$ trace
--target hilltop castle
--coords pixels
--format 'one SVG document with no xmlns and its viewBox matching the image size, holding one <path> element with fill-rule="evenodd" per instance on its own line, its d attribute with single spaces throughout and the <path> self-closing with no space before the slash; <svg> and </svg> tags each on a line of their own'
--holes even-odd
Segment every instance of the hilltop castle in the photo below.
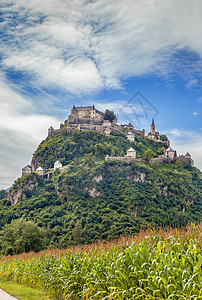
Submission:
<svg viewBox="0 0 202 300">
<path fill-rule="evenodd" d="M 76 128 L 81 131 L 89 130 L 93 130 L 106 135 L 110 135 L 111 130 L 112 131 L 120 131 L 121 128 L 125 128 L 132 132 L 132 133 L 136 134 L 140 136 L 145 136 L 145 130 L 136 130 L 131 123 L 122 125 L 118 125 L 118 120 L 116 115 L 115 114 L 112 121 L 111 119 L 111 121 L 106 118 L 104 113 L 96 109 L 94 105 L 91 106 L 81 106 L 79 107 L 73 106 L 71 113 L 68 117 L 66 122 L 67 124 L 67 134 L 71 133 L 73 128 Z M 48 136 L 55 135 L 59 134 L 61 130 L 62 129 L 55 129 L 51 126 L 48 130 Z"/>
<path fill-rule="evenodd" d="M 70 114 L 65 122 L 67 126 L 63 125 L 60 129 L 55 129 L 51 126 L 48 130 L 48 136 L 56 135 L 60 133 L 63 129 L 68 135 L 72 133 L 73 129 L 77 129 L 80 131 L 93 130 L 106 135 L 110 137 L 111 131 L 124 132 L 128 140 L 136 145 L 135 135 L 143 137 L 150 139 L 156 142 L 161 143 L 168 147 L 164 152 L 164 154 L 154 158 L 149 161 L 152 163 L 156 162 L 159 163 L 172 163 L 176 161 L 181 161 L 185 163 L 192 164 L 193 162 L 189 153 L 187 151 L 186 155 L 177 156 L 176 151 L 170 147 L 170 142 L 164 135 L 164 140 L 162 140 L 162 136 L 160 136 L 159 132 L 156 132 L 154 121 L 153 118 L 151 126 L 150 131 L 146 137 L 145 136 L 145 130 L 139 130 L 135 129 L 131 123 L 128 124 L 118 125 L 118 121 L 117 116 L 113 114 L 112 120 L 108 120 L 104 113 L 96 109 L 94 105 L 90 106 L 82 106 L 78 107 L 74 106 L 73 107 Z M 54 170 L 58 169 L 62 171 L 67 169 L 69 166 L 62 166 L 61 162 L 56 161 L 53 168 L 47 171 L 43 170 L 41 167 L 26 165 L 22 170 L 22 175 L 23 177 L 28 175 L 35 171 L 41 176 L 49 178 L 54 171 Z M 110 157 L 108 154 L 104 159 L 108 161 L 110 160 L 142 162 L 142 158 L 136 158 L 136 153 L 135 149 L 131 148 L 127 152 L 125 156 L 119 157 Z"/>
</svg>

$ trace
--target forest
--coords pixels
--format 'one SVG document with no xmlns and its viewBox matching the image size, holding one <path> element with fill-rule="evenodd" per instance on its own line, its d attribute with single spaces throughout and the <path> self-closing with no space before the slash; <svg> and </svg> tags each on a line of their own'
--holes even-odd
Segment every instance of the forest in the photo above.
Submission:
<svg viewBox="0 0 202 300">
<path fill-rule="evenodd" d="M 161 143 L 157 143 L 142 137 L 136 136 L 134 142 L 128 141 L 123 133 L 116 133 L 109 137 L 92 131 L 80 132 L 76 130 L 68 136 L 62 133 L 48 138 L 40 144 L 33 157 L 32 162 L 46 169 L 52 168 L 55 161 L 60 160 L 64 165 L 68 165 L 67 170 L 61 172 L 57 169 L 49 179 L 40 177 L 35 171 L 30 176 L 18 178 L 10 189 L 9 193 L 22 192 L 18 203 L 13 206 L 6 196 L 0 202 L 0 227 L 3 231 L 5 224 L 10 224 L 12 220 L 21 219 L 34 222 L 37 226 L 45 231 L 46 235 L 40 249 L 51 247 L 65 248 L 72 245 L 91 243 L 98 240 L 107 241 L 125 235 L 134 234 L 143 229 L 171 226 L 181 227 L 191 222 L 199 223 L 201 219 L 201 172 L 195 167 L 178 162 L 174 164 L 150 164 L 146 158 L 149 149 L 154 156 L 164 151 Z M 105 155 L 124 155 L 128 147 L 133 147 L 137 152 L 137 156 L 145 157 L 144 161 L 140 163 L 129 162 L 131 163 L 111 161 L 107 163 L 104 159 Z M 19 253 L 14 243 L 7 246 L 0 241 L 0 245 L 3 253 Z M 6 195 L 2 193 L 2 197 Z"/>
</svg>

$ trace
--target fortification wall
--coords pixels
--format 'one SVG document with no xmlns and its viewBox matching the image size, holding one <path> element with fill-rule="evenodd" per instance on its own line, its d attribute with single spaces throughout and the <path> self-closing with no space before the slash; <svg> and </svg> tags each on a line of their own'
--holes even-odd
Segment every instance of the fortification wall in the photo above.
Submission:
<svg viewBox="0 0 202 300">
<path fill-rule="evenodd" d="M 189 157 L 185 156 L 182 155 L 175 158 L 177 159 L 175 160 L 180 161 L 187 164 L 192 165 L 193 163 L 193 159 L 192 161 L 191 157 L 187 156 Z"/>
<path fill-rule="evenodd" d="M 134 158 L 125 156 L 121 157 L 114 157 L 106 156 L 105 159 L 107 161 L 118 161 L 133 162 L 131 161 L 139 163 L 143 160 L 140 158 Z"/>
<path fill-rule="evenodd" d="M 60 133 L 61 129 L 54 129 L 50 131 L 48 131 L 48 136 L 56 135 Z"/>
</svg>

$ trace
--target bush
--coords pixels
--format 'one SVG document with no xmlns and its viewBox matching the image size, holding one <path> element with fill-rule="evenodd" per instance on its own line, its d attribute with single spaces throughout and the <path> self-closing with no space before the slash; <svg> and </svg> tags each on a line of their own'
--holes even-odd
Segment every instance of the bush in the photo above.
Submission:
<svg viewBox="0 0 202 300">
<path fill-rule="evenodd" d="M 7 255 L 17 254 L 25 252 L 33 251 L 37 252 L 45 248 L 45 245 L 44 240 L 46 235 L 46 231 L 43 229 L 38 227 L 34 222 L 30 221 L 28 221 L 28 222 L 21 218 L 22 219 L 14 220 L 11 223 L 4 226 L 0 233 L 1 234 L 0 241 L 3 252 Z"/>
</svg>

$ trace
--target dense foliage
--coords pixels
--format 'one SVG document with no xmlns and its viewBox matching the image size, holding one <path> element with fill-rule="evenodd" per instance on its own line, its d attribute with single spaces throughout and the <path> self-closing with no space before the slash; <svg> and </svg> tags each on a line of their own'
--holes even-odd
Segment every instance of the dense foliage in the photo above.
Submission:
<svg viewBox="0 0 202 300">
<path fill-rule="evenodd" d="M 192 167 L 189 171 L 186 166 L 178 165 L 122 163 L 118 162 L 102 162 L 96 163 L 90 162 L 77 165 L 73 164 L 65 171 L 61 173 L 56 171 L 51 179 L 43 179 L 33 174 L 22 180 L 19 179 L 13 189 L 15 190 L 19 184 L 18 181 L 24 182 L 24 193 L 19 203 L 11 206 L 0 204 L 0 226 L 10 223 L 12 219 L 24 218 L 35 221 L 39 226 L 47 228 L 47 238 L 50 244 L 62 248 L 78 242 L 92 242 L 96 240 L 105 240 L 117 237 L 121 234 L 133 234 L 142 228 L 174 225 L 183 226 L 191 221 L 199 222 L 201 218 L 201 186 L 200 171 Z M 37 179 L 38 189 L 31 191 L 27 190 L 29 183 L 29 177 L 33 185 L 33 178 Z M 79 220 L 81 224 L 79 239 L 75 238 L 75 227 Z M 178 173 L 174 172 L 178 166 Z"/>
<path fill-rule="evenodd" d="M 164 144 L 158 143 L 143 137 L 135 136 L 135 143 L 128 140 L 124 134 L 117 132 L 112 132 L 110 137 L 98 133 L 94 131 L 90 131 L 80 132 L 75 128 L 74 133 L 68 136 L 65 134 L 59 134 L 55 136 L 51 136 L 41 143 L 38 148 L 35 152 L 32 162 L 37 166 L 41 166 L 45 169 L 52 168 L 55 161 L 58 160 L 64 165 L 71 163 L 78 163 L 85 158 L 85 155 L 92 156 L 94 160 L 98 161 L 104 159 L 107 154 L 113 156 L 121 156 L 125 155 L 127 150 L 132 147 L 137 151 L 137 155 L 142 157 L 145 152 L 149 149 L 153 151 L 155 156 L 162 153 L 164 149 Z"/>
<path fill-rule="evenodd" d="M 108 109 L 107 108 L 104 114 L 104 120 L 109 120 L 111 123 L 116 117 L 113 111 L 111 111 Z"/>
<path fill-rule="evenodd" d="M 0 200 L 4 199 L 7 195 L 9 193 L 7 191 L 2 189 L 1 191 L 0 189 Z"/>
<path fill-rule="evenodd" d="M 124 241 L 117 247 L 110 246 L 107 251 L 102 247 L 87 252 L 83 250 L 76 252 L 68 251 L 65 256 L 49 254 L 42 254 L 38 256 L 34 256 L 30 259 L 24 259 L 20 257 L 13 259 L 7 259 L 0 262 L 0 279 L 11 280 L 18 283 L 45 289 L 58 300 L 71 299 L 71 300 L 88 299 L 101 300 L 108 299 L 152 299 L 169 299 L 173 300 L 188 299 L 196 300 L 201 298 L 201 259 L 200 228 L 189 228 L 187 230 L 181 231 L 173 231 L 148 234 L 137 242 L 133 242 L 126 247 L 123 247 Z"/>
<path fill-rule="evenodd" d="M 75 130 L 73 134 L 67 136 L 63 134 L 49 137 L 40 144 L 34 156 L 33 161 L 47 169 L 53 166 L 55 160 L 59 160 L 69 168 L 62 172 L 56 170 L 50 179 L 42 178 L 35 173 L 23 178 L 19 178 L 10 189 L 10 194 L 20 194 L 19 202 L 11 207 L 9 201 L 5 199 L 0 201 L 0 228 L 14 220 L 22 217 L 28 221 L 33 221 L 40 227 L 46 229 L 47 244 L 61 248 L 78 243 L 89 243 L 98 240 L 107 240 L 118 237 L 122 234 L 132 234 L 143 228 L 165 226 L 183 226 L 192 221 L 197 222 L 201 221 L 201 206 L 202 202 L 201 185 L 201 173 L 197 168 L 177 162 L 173 164 L 149 164 L 149 158 L 156 155 L 163 150 L 162 144 L 136 136 L 136 144 L 127 140 L 124 134 L 115 132 L 109 137 L 92 131 L 80 132 Z M 104 161 L 105 155 L 124 155 L 127 149 L 131 146 L 136 149 L 138 155 L 144 158 L 144 163 L 130 163 L 113 161 L 109 162 Z"/>
<path fill-rule="evenodd" d="M 17 220 L 12 220 L 11 224 L 6 224 L 2 229 L 0 232 L 0 240 L 3 253 L 7 255 L 19 254 L 20 253 L 32 251 L 39 251 L 45 248 L 46 244 L 45 241 L 46 233 L 44 229 L 38 227 L 34 222 L 30 221 L 27 222 L 23 219 L 19 219 Z"/>
</svg>

